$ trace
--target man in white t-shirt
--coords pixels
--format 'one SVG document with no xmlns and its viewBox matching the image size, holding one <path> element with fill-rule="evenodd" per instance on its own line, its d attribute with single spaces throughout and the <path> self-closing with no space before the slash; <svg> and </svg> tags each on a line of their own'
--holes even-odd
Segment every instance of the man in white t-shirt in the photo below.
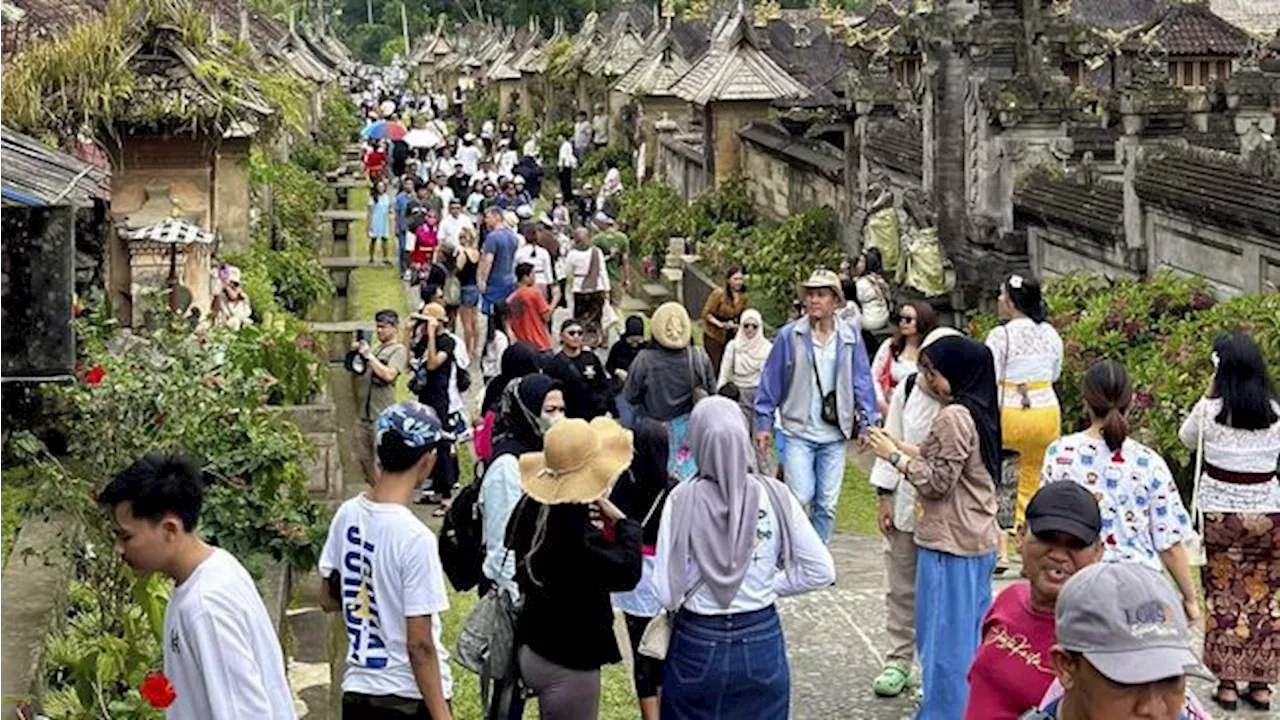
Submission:
<svg viewBox="0 0 1280 720">
<path fill-rule="evenodd" d="M 281 647 L 263 602 L 249 574 L 232 554 L 207 544 L 196 532 L 203 498 L 203 473 L 191 461 L 175 455 L 148 454 L 115 477 L 99 495 L 99 502 L 112 513 L 116 527 L 115 549 L 139 576 L 159 572 L 176 581 L 164 619 L 164 674 L 172 685 L 175 696 L 167 716 L 185 720 L 294 719 L 295 715 Z"/>
<path fill-rule="evenodd" d="M 372 488 L 344 503 L 333 518 L 318 567 L 325 585 L 321 603 L 326 612 L 340 611 L 348 633 L 342 702 L 343 718 L 422 718 L 449 720 L 452 679 L 441 635 L 440 616 L 449 606 L 436 537 L 407 507 L 435 464 L 437 447 L 448 440 L 435 413 L 425 405 L 411 401 L 389 406 L 378 418 L 375 434 L 376 473 Z"/>
<path fill-rule="evenodd" d="M 535 284 L 553 308 L 559 302 L 559 288 L 555 281 L 555 270 L 552 258 L 548 250 L 537 242 L 531 242 L 522 234 L 520 240 L 521 244 L 516 253 L 516 264 L 529 263 L 534 267 Z"/>
<path fill-rule="evenodd" d="M 474 176 L 478 169 L 482 155 L 481 151 L 477 145 L 474 134 L 468 133 L 464 136 L 463 141 L 456 154 L 457 161 L 462 163 L 464 172 L 469 177 Z"/>
<path fill-rule="evenodd" d="M 471 217 L 463 211 L 461 200 L 455 197 L 448 205 L 446 215 L 441 219 L 438 229 L 438 236 L 442 245 L 453 246 L 458 245 L 460 234 L 465 227 L 475 231 L 475 226 Z"/>
</svg>

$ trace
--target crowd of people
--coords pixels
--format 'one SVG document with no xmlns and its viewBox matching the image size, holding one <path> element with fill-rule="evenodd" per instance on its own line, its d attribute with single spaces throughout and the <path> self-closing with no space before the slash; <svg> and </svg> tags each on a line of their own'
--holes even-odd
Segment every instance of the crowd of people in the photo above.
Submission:
<svg viewBox="0 0 1280 720">
<path fill-rule="evenodd" d="M 320 558 L 324 608 L 340 613 L 347 630 L 342 710 L 360 718 L 450 718 L 453 678 L 440 630 L 450 584 L 481 596 L 461 635 L 459 659 L 481 673 L 483 713 L 493 720 L 517 719 L 532 696 L 544 720 L 591 720 L 599 715 L 602 667 L 623 659 L 613 630 L 615 609 L 623 614 L 641 718 L 788 718 L 791 677 L 777 599 L 826 589 L 838 581 L 829 543 L 850 447 L 871 452 L 886 575 L 886 629 L 893 644 L 871 690 L 889 698 L 917 687 L 920 719 L 1208 718 L 1185 679 L 1216 678 L 1215 703 L 1267 708 L 1280 667 L 1280 478 L 1280 405 L 1258 344 L 1244 333 L 1225 334 L 1211 347 L 1215 375 L 1182 426 L 1181 438 L 1200 458 L 1189 509 L 1160 454 L 1134 439 L 1126 419 L 1135 394 L 1127 368 L 1107 359 L 1090 367 L 1082 382 L 1088 428 L 1064 436 L 1055 385 L 1063 367 L 1063 343 L 1047 319 L 1038 281 L 1012 274 L 998 288 L 1002 324 L 982 340 L 944 326 L 928 302 L 893 303 L 873 250 L 833 272 L 817 267 L 802 285 L 796 314 L 769 338 L 739 268 L 730 269 L 702 308 L 702 345 L 693 341 L 695 320 L 680 302 L 613 322 L 606 257 L 587 226 L 608 229 L 607 194 L 592 199 L 591 213 L 531 215 L 532 183 L 518 168 L 538 159 L 536 135 L 514 161 L 512 130 L 485 122 L 478 137 L 460 121 L 451 141 L 411 158 L 370 145 L 370 260 L 393 229 L 403 272 L 422 299 L 406 330 L 391 309 L 377 313 L 374 342 L 358 338 L 347 363 L 359 378 L 359 431 L 353 445 L 371 486 L 337 510 Z M 293 717 L 282 660 L 257 592 L 234 557 L 199 540 L 200 477 L 186 460 L 148 456 L 113 480 L 100 497 L 117 519 L 121 552 L 139 572 L 160 571 L 178 582 L 166 619 L 165 665 L 187 717 Z M 584 132 L 563 139 L 558 165 L 562 185 L 595 133 L 583 113 Z M 416 501 L 439 502 L 445 528 L 438 537 L 409 510 Z M 477 479 L 453 498 L 463 443 L 473 446 Z M 408 104 L 433 124 L 445 111 L 428 95 L 425 103 L 399 95 L 386 115 Z M 1205 617 L 1203 664 L 1191 646 L 1190 625 Z M 1197 584 L 1188 547 L 1198 539 L 1208 557 Z M 403 373 L 418 400 L 396 403 L 394 388 Z M 993 599 L 992 579 L 1002 574 L 1021 576 Z M 569 315 L 553 327 L 553 310 L 562 305 Z"/>
</svg>

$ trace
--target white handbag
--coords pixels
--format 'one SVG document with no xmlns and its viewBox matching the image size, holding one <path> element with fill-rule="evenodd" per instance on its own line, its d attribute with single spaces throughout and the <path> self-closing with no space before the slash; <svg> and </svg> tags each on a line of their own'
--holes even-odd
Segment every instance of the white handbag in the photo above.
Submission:
<svg viewBox="0 0 1280 720">
<path fill-rule="evenodd" d="M 638 647 L 639 654 L 658 660 L 666 659 L 673 629 L 671 615 L 664 607 L 646 626 Z M 683 596 L 677 608 L 682 607 L 687 599 L 704 583 L 701 577 Z"/>
<path fill-rule="evenodd" d="M 1199 488 L 1203 467 L 1204 443 L 1204 434 L 1207 413 L 1201 410 L 1201 416 L 1197 422 L 1198 436 L 1192 488 L 1190 511 L 1193 527 L 1187 536 L 1182 542 L 1187 558 L 1188 564 L 1193 567 L 1203 567 L 1207 562 L 1203 539 L 1204 518 L 1199 506 Z"/>
</svg>

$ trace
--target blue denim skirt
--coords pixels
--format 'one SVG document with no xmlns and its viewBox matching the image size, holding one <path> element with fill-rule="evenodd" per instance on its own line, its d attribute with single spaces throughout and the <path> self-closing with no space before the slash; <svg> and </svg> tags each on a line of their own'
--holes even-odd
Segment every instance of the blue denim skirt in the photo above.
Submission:
<svg viewBox="0 0 1280 720">
<path fill-rule="evenodd" d="M 781 624 L 775 608 L 771 606 L 757 611 L 723 616 L 704 616 L 682 610 L 677 615 L 663 671 L 661 691 L 661 717 L 665 720 L 781 720 L 789 717 L 789 669 Z"/>
</svg>

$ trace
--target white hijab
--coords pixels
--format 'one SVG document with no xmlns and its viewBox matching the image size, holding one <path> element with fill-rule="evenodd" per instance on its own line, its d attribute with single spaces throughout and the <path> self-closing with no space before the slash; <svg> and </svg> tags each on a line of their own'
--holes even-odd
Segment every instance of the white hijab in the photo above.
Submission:
<svg viewBox="0 0 1280 720">
<path fill-rule="evenodd" d="M 753 376 L 758 377 L 772 348 L 772 344 L 764 335 L 762 316 L 757 310 L 749 308 L 743 311 L 739 320 L 739 326 L 752 320 L 758 327 L 754 337 L 748 338 L 740 329 L 732 342 L 734 350 L 734 365 L 731 369 L 734 375 L 744 377 Z"/>
</svg>

